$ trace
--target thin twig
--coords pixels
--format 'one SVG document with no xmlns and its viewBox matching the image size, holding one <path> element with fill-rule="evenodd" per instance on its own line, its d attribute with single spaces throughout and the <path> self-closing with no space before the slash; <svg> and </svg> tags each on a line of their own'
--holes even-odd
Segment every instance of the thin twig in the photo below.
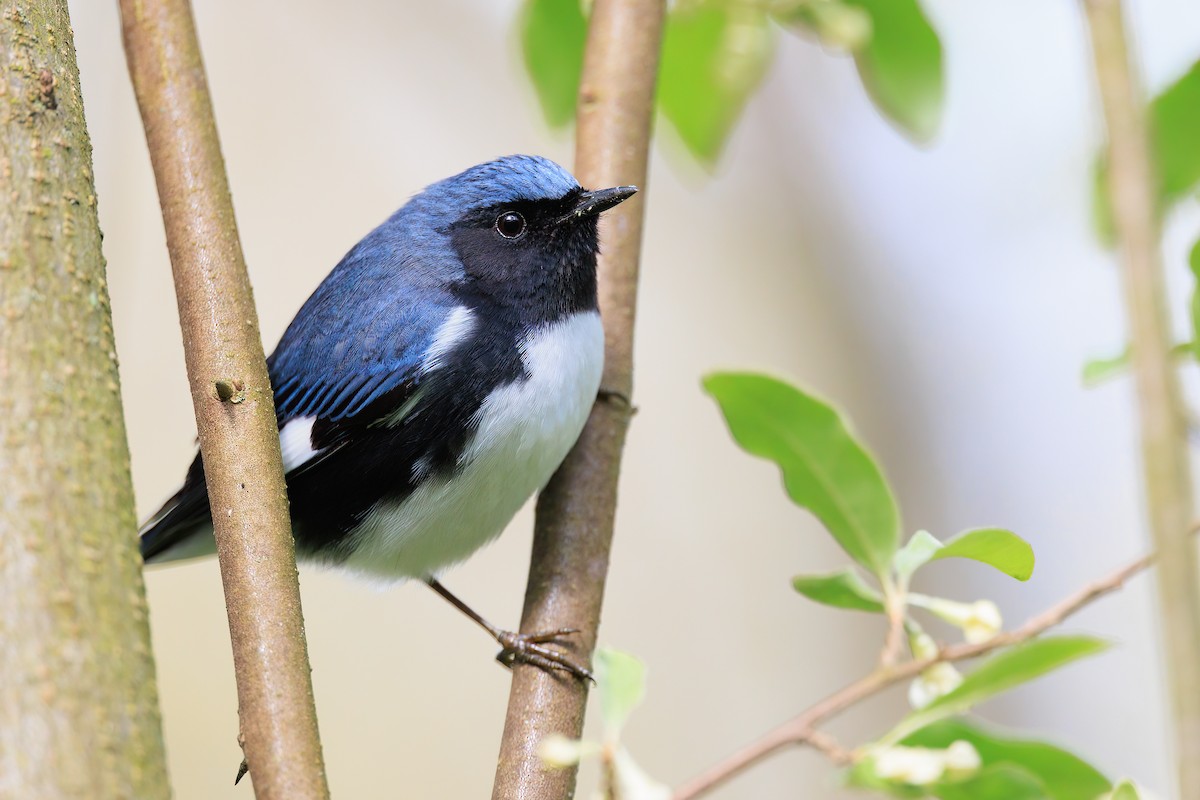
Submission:
<svg viewBox="0 0 1200 800">
<path fill-rule="evenodd" d="M 631 413 L 633 328 L 649 146 L 665 0 L 597 0 L 592 5 L 577 112 L 576 176 L 589 189 L 635 183 L 644 191 L 605 216 L 601 226 L 602 253 L 598 275 L 600 311 L 604 321 L 606 354 L 600 402 L 596 403 L 578 443 L 538 499 L 532 559 L 521 626 L 523 632 L 569 628 L 581 629 L 572 649 L 584 664 L 595 645 L 612 535 L 621 455 Z M 573 795 L 576 770 L 545 768 L 537 754 L 538 743 L 551 732 L 577 739 L 581 734 L 587 693 L 585 681 L 519 664 L 515 668 L 493 791 L 494 799 L 555 800 Z"/>
<path fill-rule="evenodd" d="M 883 649 L 880 658 L 881 666 L 887 667 L 896 663 L 900 658 L 902 647 L 904 629 L 905 611 L 900 592 L 888 584 L 885 596 L 885 610 L 888 623 L 888 628 Z"/>
<path fill-rule="evenodd" d="M 843 764 L 850 760 L 850 755 L 828 735 L 818 730 L 817 725 L 868 698 L 898 683 L 912 678 L 937 663 L 962 661 L 1026 641 L 1061 623 L 1068 617 L 1095 600 L 1122 587 L 1130 578 L 1147 568 L 1153 561 L 1153 556 L 1143 556 L 1102 579 L 1093 582 L 1028 620 L 1019 628 L 1002 633 L 985 642 L 973 644 L 961 644 L 943 648 L 934 656 L 889 667 L 882 665 L 869 674 L 833 693 L 686 783 L 674 792 L 673 800 L 691 800 L 702 795 L 771 754 L 788 745 L 809 745 L 828 755 L 835 763 Z"/>
<path fill-rule="evenodd" d="M 251 289 L 241 249 L 192 14 L 187 0 L 120 0 L 127 59 L 150 150 L 174 274 L 189 379 L 198 428 L 232 640 L 241 730 L 256 797 L 284 800 L 322 800 L 329 797 L 317 727 L 275 413 Z"/>
<path fill-rule="evenodd" d="M 1154 175 L 1145 116 L 1145 103 L 1129 52 L 1120 0 L 1082 0 L 1093 52 L 1096 79 L 1107 129 L 1108 194 L 1119 251 L 1137 396 L 1145 496 L 1154 549 L 1162 558 L 1157 584 L 1174 730 L 1174 758 L 1179 768 L 1179 797 L 1200 798 L 1200 593 L 1195 542 L 1186 533 L 1195 510 L 1186 414 L 1171 353 L 1171 331 L 1161 259 L 1161 228 L 1156 198 L 1159 176 Z"/>
<path fill-rule="evenodd" d="M 841 746 L 834 737 L 827 733 L 816 729 L 809 729 L 796 739 L 796 744 L 803 743 L 823 754 L 836 765 L 846 765 L 851 763 L 854 757 L 852 752 Z"/>
</svg>

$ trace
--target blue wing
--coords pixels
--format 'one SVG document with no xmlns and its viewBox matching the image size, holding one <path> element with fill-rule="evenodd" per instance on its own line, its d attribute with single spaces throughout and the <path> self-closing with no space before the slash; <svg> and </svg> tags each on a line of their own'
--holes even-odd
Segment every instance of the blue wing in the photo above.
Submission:
<svg viewBox="0 0 1200 800">
<path fill-rule="evenodd" d="M 439 329 L 459 303 L 447 288 L 456 277 L 454 256 L 436 242 L 425 242 L 419 250 L 426 258 L 412 258 L 413 249 L 396 245 L 406 240 L 403 210 L 363 239 L 344 258 L 303 305 L 267 362 L 275 397 L 278 424 L 281 429 L 291 420 L 312 416 L 326 432 L 323 454 L 334 449 L 346 429 L 366 425 L 397 409 L 427 378 L 422 366 Z M 197 455 L 182 487 L 141 530 L 142 555 L 149 559 L 172 550 L 187 556 L 202 553 L 176 547 L 198 537 L 211 541 L 209 508 L 201 458 Z"/>
<path fill-rule="evenodd" d="M 447 282 L 422 263 L 407 262 L 383 243 L 368 239 L 352 250 L 302 307 L 268 361 L 280 427 L 293 418 L 312 416 L 333 423 L 356 417 L 382 398 L 412 391 L 421 380 L 421 366 L 439 328 L 458 304 L 445 288 Z"/>
</svg>

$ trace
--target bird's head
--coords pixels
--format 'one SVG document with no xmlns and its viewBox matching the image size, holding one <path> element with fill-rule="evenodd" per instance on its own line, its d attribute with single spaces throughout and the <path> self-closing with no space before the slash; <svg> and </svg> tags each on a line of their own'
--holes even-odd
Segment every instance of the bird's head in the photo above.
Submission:
<svg viewBox="0 0 1200 800">
<path fill-rule="evenodd" d="M 461 292 L 516 307 L 532 306 L 527 310 L 539 317 L 595 307 L 595 260 L 599 249 L 597 223 L 599 214 L 633 195 L 638 190 L 633 185 L 587 191 L 560 165 L 539 156 L 515 155 L 478 165 L 428 187 L 405 207 L 414 222 L 427 226 L 448 239 L 465 275 L 458 288 Z"/>
</svg>

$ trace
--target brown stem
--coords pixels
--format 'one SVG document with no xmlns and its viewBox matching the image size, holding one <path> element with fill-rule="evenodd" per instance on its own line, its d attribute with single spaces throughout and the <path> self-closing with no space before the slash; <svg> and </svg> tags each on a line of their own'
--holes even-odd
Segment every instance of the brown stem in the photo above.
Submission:
<svg viewBox="0 0 1200 800">
<path fill-rule="evenodd" d="M 66 0 L 4 0 L 0 7 L 0 687 L 0 797 L 57 800 L 96 798 L 168 798 L 169 790 L 140 559 L 136 550 L 133 496 L 92 165 L 72 29 Z"/>
<path fill-rule="evenodd" d="M 1090 584 L 1027 621 L 1019 628 L 1002 633 L 983 643 L 957 645 L 944 648 L 935 656 L 894 666 L 882 665 L 869 674 L 828 696 L 681 786 L 673 795 L 673 800 L 690 800 L 704 794 L 773 753 L 789 745 L 809 745 L 825 753 L 836 763 L 845 763 L 850 757 L 830 738 L 815 727 L 820 723 L 898 683 L 912 678 L 936 663 L 959 661 L 977 657 L 995 650 L 1024 642 L 1059 624 L 1087 604 L 1122 587 L 1126 581 L 1152 564 L 1152 557 L 1145 556 Z"/>
<path fill-rule="evenodd" d="M 1186 414 L 1171 356 L 1170 322 L 1166 301 L 1160 248 L 1161 232 L 1156 202 L 1157 179 L 1150 159 L 1143 97 L 1130 57 L 1119 0 L 1082 0 L 1090 34 L 1096 76 L 1108 135 L 1109 196 L 1120 253 L 1137 394 L 1146 502 L 1154 548 L 1161 556 L 1158 582 L 1161 629 L 1165 648 L 1174 726 L 1174 756 L 1179 769 L 1179 797 L 1200 797 L 1200 594 L 1195 543 L 1187 532 L 1194 510 Z"/>
<path fill-rule="evenodd" d="M 885 602 L 885 611 L 888 622 L 888 628 L 880 658 L 880 664 L 885 667 L 895 664 L 900 656 L 903 644 L 905 610 L 902 592 L 907 592 L 907 586 L 900 590 L 891 586 L 886 593 Z"/>
<path fill-rule="evenodd" d="M 521 625 L 521 631 L 579 628 L 578 653 L 590 654 L 595 644 L 613 529 L 619 464 L 631 410 L 615 397 L 631 398 L 633 325 L 651 123 L 665 0 L 596 0 L 592 8 L 579 97 L 576 176 L 588 189 L 635 183 L 644 192 L 606 215 L 602 224 L 603 253 L 599 263 L 599 295 L 606 336 L 606 359 L 602 388 L 608 391 L 596 405 L 578 442 L 538 500 L 532 561 Z M 551 674 L 532 666 L 516 665 L 493 791 L 495 800 L 567 798 L 574 793 L 575 769 L 547 769 L 535 753 L 542 739 L 553 732 L 577 739 L 581 733 L 588 686 L 567 674 Z"/>
<path fill-rule="evenodd" d="M 175 281 L 188 372 L 205 469 L 231 633 L 244 749 L 257 797 L 296 800 L 329 797 L 317 727 L 274 408 L 250 285 L 241 249 L 192 15 L 188 0 L 120 0 L 127 59 L 146 134 L 159 194 Z"/>
</svg>

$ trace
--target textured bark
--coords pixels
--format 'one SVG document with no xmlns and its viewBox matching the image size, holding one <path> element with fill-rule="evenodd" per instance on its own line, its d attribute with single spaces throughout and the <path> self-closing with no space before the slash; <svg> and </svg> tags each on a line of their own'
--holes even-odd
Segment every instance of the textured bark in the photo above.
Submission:
<svg viewBox="0 0 1200 800">
<path fill-rule="evenodd" d="M 1157 585 L 1174 724 L 1174 753 L 1179 769 L 1179 797 L 1200 798 L 1200 576 L 1192 531 L 1194 511 L 1186 415 L 1170 353 L 1171 343 L 1160 248 L 1161 230 L 1155 204 L 1157 181 L 1150 160 L 1143 97 L 1130 59 L 1119 0 L 1083 0 L 1091 37 L 1096 73 L 1109 139 L 1107 151 L 1111 207 L 1119 245 L 1138 400 L 1145 493 L 1154 548 L 1158 558 Z"/>
<path fill-rule="evenodd" d="M 605 215 L 601 224 L 603 253 L 599 262 L 599 293 L 606 338 L 606 357 L 602 388 L 607 398 L 597 403 L 578 442 L 538 500 L 532 561 L 521 626 L 527 632 L 568 627 L 579 628 L 576 656 L 590 655 L 595 645 L 613 530 L 620 460 L 631 411 L 633 330 L 649 145 L 665 3 L 661 0 L 596 0 L 592 8 L 578 107 L 576 176 L 587 189 L 634 183 L 643 192 Z M 494 800 L 567 798 L 574 795 L 575 769 L 546 769 L 535 752 L 543 737 L 555 733 L 578 739 L 582 730 L 588 687 L 565 672 L 552 674 L 528 665 L 515 667 L 493 794 Z"/>
<path fill-rule="evenodd" d="M 127 58 L 147 137 L 166 230 L 183 333 L 186 360 L 213 517 L 232 640 L 243 745 L 257 797 L 296 800 L 328 797 L 314 704 L 275 413 L 252 294 L 236 228 L 230 194 L 192 16 L 188 0 L 120 0 Z"/>
<path fill-rule="evenodd" d="M 0 799 L 168 798 L 169 793 L 136 530 L 130 472 L 91 161 L 72 34 L 66 0 L 0 1 L 0 342 Z"/>
</svg>

